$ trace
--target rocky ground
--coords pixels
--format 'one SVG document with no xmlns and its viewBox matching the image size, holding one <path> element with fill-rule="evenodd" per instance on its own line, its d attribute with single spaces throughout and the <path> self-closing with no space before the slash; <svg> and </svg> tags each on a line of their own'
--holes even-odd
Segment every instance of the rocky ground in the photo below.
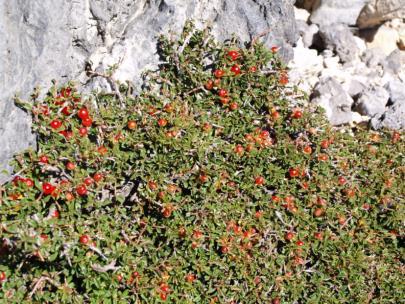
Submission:
<svg viewBox="0 0 405 304">
<path fill-rule="evenodd" d="M 311 101 L 324 107 L 331 123 L 335 125 L 362 123 L 369 123 L 375 129 L 386 127 L 396 129 L 403 129 L 405 125 L 405 1 L 366 1 L 362 0 L 338 1 L 297 1 L 295 9 L 295 16 L 300 37 L 294 50 L 294 58 L 289 64 L 291 69 L 290 80 L 311 95 Z"/>
</svg>

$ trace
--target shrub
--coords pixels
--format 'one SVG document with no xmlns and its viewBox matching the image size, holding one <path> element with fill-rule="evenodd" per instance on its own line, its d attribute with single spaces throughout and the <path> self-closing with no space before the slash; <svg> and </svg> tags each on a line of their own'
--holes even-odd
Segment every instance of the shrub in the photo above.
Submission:
<svg viewBox="0 0 405 304">
<path fill-rule="evenodd" d="M 32 103 L 19 103 L 31 113 L 39 145 L 16 156 L 14 180 L 3 186 L 0 209 L 1 223 L 0 297 L 8 302 L 75 303 L 345 303 L 399 303 L 405 291 L 401 282 L 403 270 L 403 140 L 399 132 L 370 132 L 359 126 L 353 129 L 335 129 L 328 125 L 320 109 L 306 103 L 304 95 L 289 86 L 285 66 L 277 59 L 277 49 L 269 50 L 257 40 L 243 48 L 235 38 L 223 44 L 214 41 L 208 30 L 198 30 L 188 22 L 178 39 L 160 37 L 159 46 L 162 61 L 158 71 L 145 73 L 146 86 L 135 98 L 129 85 L 121 85 L 118 92 L 81 95 L 70 82 L 63 87 L 52 86 L 44 98 L 34 93 Z"/>
</svg>

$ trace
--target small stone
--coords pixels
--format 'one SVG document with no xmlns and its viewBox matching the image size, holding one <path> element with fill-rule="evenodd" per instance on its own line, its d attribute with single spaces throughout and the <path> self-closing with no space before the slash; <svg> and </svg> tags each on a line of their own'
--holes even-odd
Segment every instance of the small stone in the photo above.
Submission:
<svg viewBox="0 0 405 304">
<path fill-rule="evenodd" d="M 307 22 L 310 16 L 310 14 L 306 9 L 302 9 L 300 8 L 294 7 L 294 11 L 295 19 L 297 20 L 301 20 Z"/>
<path fill-rule="evenodd" d="M 325 109 L 327 117 L 332 125 L 340 125 L 350 123 L 352 120 L 351 105 L 352 107 L 353 100 L 344 90 L 341 84 L 335 79 L 331 77 L 328 77 L 321 79 L 319 83 L 315 86 L 314 91 L 311 97 L 312 99 L 311 101 L 319 105 Z"/>
<path fill-rule="evenodd" d="M 361 58 L 364 63 L 369 67 L 374 67 L 378 65 L 381 65 L 385 59 L 386 56 L 381 48 L 377 47 L 373 48 L 371 48 L 366 50 L 363 54 Z"/>
</svg>

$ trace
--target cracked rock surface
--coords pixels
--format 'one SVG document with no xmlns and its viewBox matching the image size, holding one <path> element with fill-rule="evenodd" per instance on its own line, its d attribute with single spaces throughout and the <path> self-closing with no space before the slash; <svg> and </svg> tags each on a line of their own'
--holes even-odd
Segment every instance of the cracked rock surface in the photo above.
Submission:
<svg viewBox="0 0 405 304">
<path fill-rule="evenodd" d="M 249 41 L 255 36 L 269 29 L 272 29 L 262 40 L 270 47 L 276 45 L 281 47 L 280 53 L 287 61 L 293 57 L 292 46 L 298 38 L 294 19 L 293 4 L 294 0 L 247 0 L 241 1 L 227 0 L 43 0 L 15 0 L 0 2 L 0 34 L 2 38 L 0 45 L 0 82 L 3 88 L 0 92 L 0 137 L 2 144 L 0 151 L 0 171 L 5 168 L 9 170 L 8 163 L 14 153 L 20 151 L 35 142 L 35 138 L 30 132 L 30 121 L 27 115 L 13 105 L 12 96 L 20 91 L 22 98 L 29 96 L 35 86 L 49 87 L 51 79 L 55 79 L 61 83 L 71 79 L 77 79 L 84 89 L 109 88 L 105 80 L 95 79 L 90 81 L 84 70 L 86 62 L 90 63 L 93 70 L 103 71 L 110 65 L 122 62 L 114 76 L 120 81 L 130 80 L 136 84 L 140 84 L 140 75 L 143 70 L 155 67 L 158 59 L 156 52 L 156 36 L 169 30 L 175 32 L 181 29 L 187 19 L 195 19 L 198 26 L 211 25 L 215 36 L 220 39 L 229 38 L 233 32 L 244 41 Z M 0 173 L 0 184 L 7 176 Z"/>
</svg>

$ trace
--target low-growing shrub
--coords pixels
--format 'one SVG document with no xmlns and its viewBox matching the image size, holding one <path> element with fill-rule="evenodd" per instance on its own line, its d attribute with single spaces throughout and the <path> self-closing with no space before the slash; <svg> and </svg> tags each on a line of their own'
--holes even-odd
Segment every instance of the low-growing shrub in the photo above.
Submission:
<svg viewBox="0 0 405 304">
<path fill-rule="evenodd" d="M 235 38 L 223 44 L 215 42 L 208 30 L 198 30 L 189 22 L 178 39 L 161 37 L 159 41 L 160 65 L 158 71 L 145 73 L 145 87 L 136 97 L 132 95 L 130 86 L 120 85 L 119 92 L 81 95 L 71 83 L 59 88 L 55 83 L 43 99 L 34 94 L 32 102 L 20 103 L 31 114 L 39 145 L 16 156 L 14 180 L 2 186 L 1 197 L 0 299 L 4 302 L 70 303 L 400 303 L 403 299 L 403 199 L 404 191 L 403 140 L 399 132 L 371 132 L 359 127 L 336 130 L 328 124 L 319 108 L 306 103 L 305 96 L 288 85 L 286 69 L 277 57 L 277 49 L 269 50 L 257 40 L 242 48 Z"/>
</svg>

